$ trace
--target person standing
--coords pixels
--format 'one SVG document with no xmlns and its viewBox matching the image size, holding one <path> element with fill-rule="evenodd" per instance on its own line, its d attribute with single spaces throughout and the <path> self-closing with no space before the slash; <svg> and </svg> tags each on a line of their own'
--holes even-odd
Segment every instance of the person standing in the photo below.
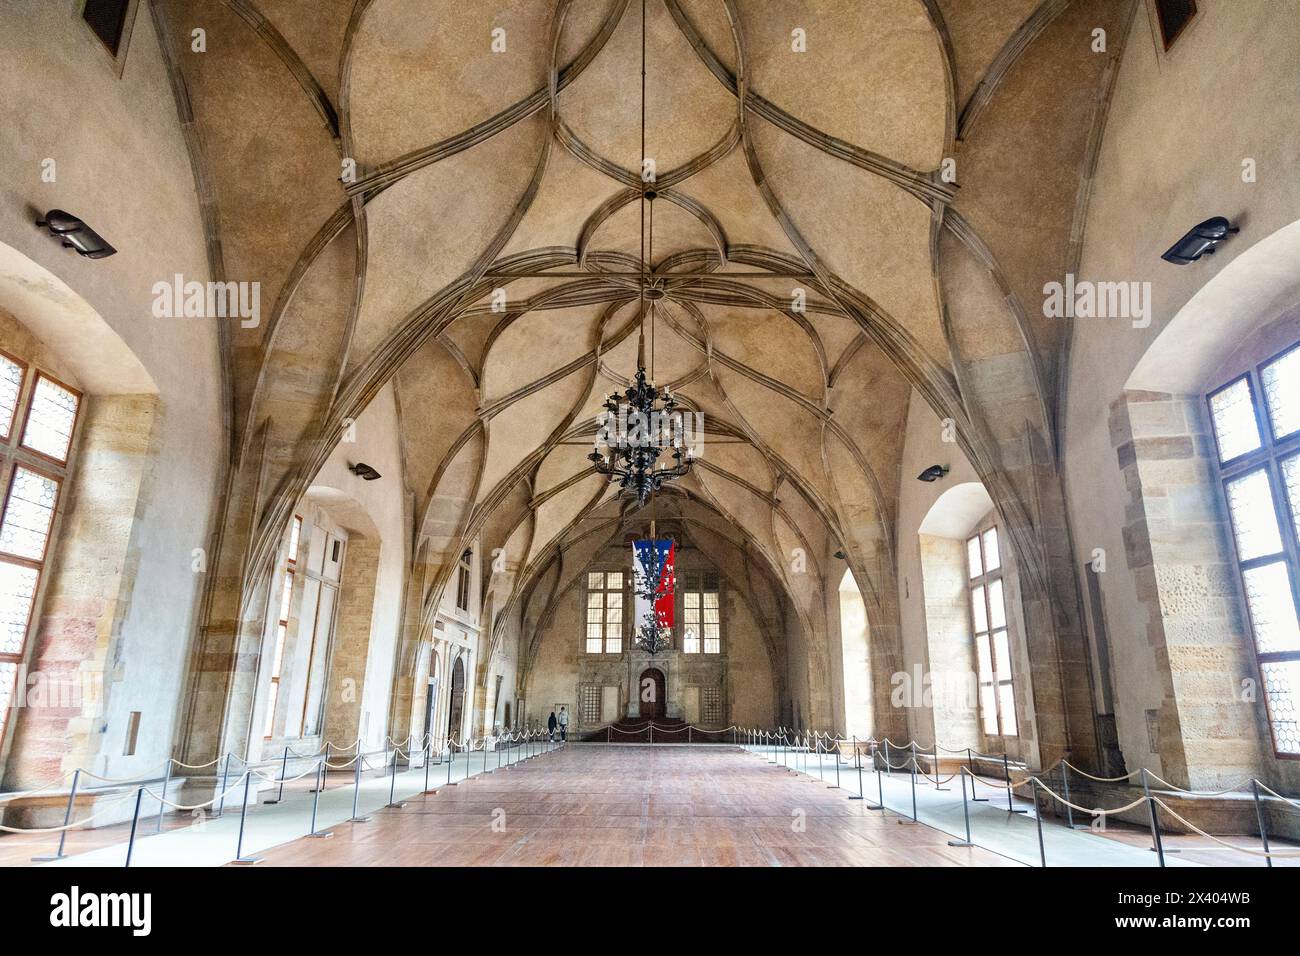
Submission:
<svg viewBox="0 0 1300 956">
<path fill-rule="evenodd" d="M 557 718 L 556 714 L 553 710 L 549 716 L 547 724 L 548 728 L 548 736 L 551 741 L 555 740 L 557 724 Z"/>
<path fill-rule="evenodd" d="M 567 729 L 569 722 L 569 716 L 566 707 L 562 705 L 559 712 L 558 721 L 561 741 L 567 741 Z"/>
</svg>

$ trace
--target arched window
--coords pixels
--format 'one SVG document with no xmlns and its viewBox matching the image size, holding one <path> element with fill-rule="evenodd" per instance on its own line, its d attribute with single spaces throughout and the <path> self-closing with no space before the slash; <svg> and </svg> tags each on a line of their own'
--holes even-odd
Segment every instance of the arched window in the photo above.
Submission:
<svg viewBox="0 0 1300 956">
<path fill-rule="evenodd" d="M 1003 577 L 1003 565 L 997 525 L 989 524 L 967 539 L 966 546 L 972 629 L 975 641 L 980 713 L 983 731 L 987 736 L 1018 737 L 1006 598 Z"/>
<path fill-rule="evenodd" d="M 68 462 L 81 402 L 81 393 L 40 370 L 33 370 L 16 357 L 0 351 L 0 473 L 5 490 L 0 517 L 0 741 L 4 735 L 8 713 L 24 655 L 41 577 L 44 571 L 58 503 L 68 475 Z"/>
<path fill-rule="evenodd" d="M 1300 345 L 1296 345 L 1211 392 L 1207 398 L 1215 441 L 1220 481 L 1233 532 L 1235 552 L 1255 646 L 1276 756 L 1300 758 L 1300 576 Z"/>
</svg>

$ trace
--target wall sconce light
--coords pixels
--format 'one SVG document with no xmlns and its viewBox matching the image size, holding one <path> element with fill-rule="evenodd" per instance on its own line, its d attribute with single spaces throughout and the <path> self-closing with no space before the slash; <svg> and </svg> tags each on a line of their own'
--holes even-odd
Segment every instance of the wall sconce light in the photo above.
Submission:
<svg viewBox="0 0 1300 956">
<path fill-rule="evenodd" d="M 1213 254 L 1217 243 L 1224 241 L 1231 234 L 1236 234 L 1240 230 L 1232 226 L 1225 217 L 1214 217 L 1195 226 L 1167 251 L 1160 257 L 1166 261 L 1180 265 L 1186 265 L 1197 260 L 1204 254 Z"/>
<path fill-rule="evenodd" d="M 945 476 L 949 473 L 949 466 L 937 465 L 928 466 L 917 478 L 917 480 L 929 483 L 934 482 Z"/>
<path fill-rule="evenodd" d="M 376 480 L 383 476 L 371 466 L 363 462 L 349 465 L 349 470 L 354 474 L 366 481 L 371 481 Z"/>
<path fill-rule="evenodd" d="M 84 222 L 77 217 L 59 209 L 50 209 L 43 218 L 36 221 L 38 227 L 47 228 L 52 235 L 61 239 L 64 247 L 73 249 L 81 256 L 93 259 L 105 258 L 115 254 L 116 250 Z"/>
</svg>

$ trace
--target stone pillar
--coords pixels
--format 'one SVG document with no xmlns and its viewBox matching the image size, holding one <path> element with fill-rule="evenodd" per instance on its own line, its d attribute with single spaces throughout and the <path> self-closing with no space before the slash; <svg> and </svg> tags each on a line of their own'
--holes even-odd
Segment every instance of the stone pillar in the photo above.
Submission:
<svg viewBox="0 0 1300 956">
<path fill-rule="evenodd" d="M 1251 638 L 1240 595 L 1227 518 L 1219 504 L 1213 440 L 1202 401 L 1195 397 L 1127 391 L 1111 407 L 1111 436 L 1130 496 L 1124 535 L 1126 558 L 1134 577 L 1139 601 L 1149 611 L 1138 632 L 1152 647 L 1164 685 L 1158 721 L 1159 749 L 1163 774 L 1174 784 L 1194 788 L 1215 788 L 1262 774 L 1269 747 L 1259 717 L 1259 704 L 1242 697 L 1243 680 L 1257 680 Z"/>
</svg>

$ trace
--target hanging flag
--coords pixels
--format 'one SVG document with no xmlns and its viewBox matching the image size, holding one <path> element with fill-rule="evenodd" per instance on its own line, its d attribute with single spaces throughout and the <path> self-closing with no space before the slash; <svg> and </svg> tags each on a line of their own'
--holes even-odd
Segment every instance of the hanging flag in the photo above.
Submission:
<svg viewBox="0 0 1300 956">
<path fill-rule="evenodd" d="M 633 542 L 633 570 L 635 625 L 639 632 L 649 623 L 652 605 L 655 622 L 660 630 L 672 630 L 674 619 L 675 546 L 672 539 L 638 540 Z"/>
</svg>

